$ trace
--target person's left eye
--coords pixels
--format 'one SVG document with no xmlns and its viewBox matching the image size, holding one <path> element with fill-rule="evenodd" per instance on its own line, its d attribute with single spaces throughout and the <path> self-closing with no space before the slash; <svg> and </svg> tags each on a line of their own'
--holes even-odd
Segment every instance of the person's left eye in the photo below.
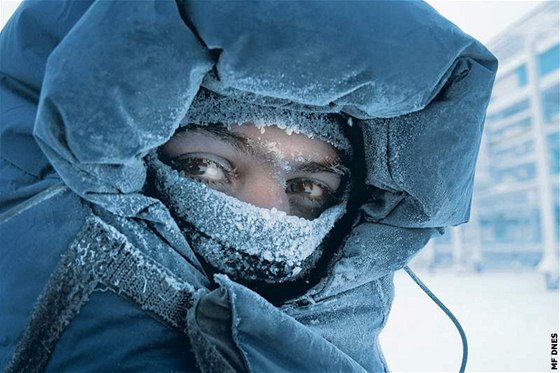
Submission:
<svg viewBox="0 0 560 373">
<path fill-rule="evenodd" d="M 290 206 L 300 215 L 307 218 L 315 218 L 323 211 L 330 206 L 333 198 L 334 192 L 326 185 L 317 180 L 298 178 L 298 179 L 287 180 L 286 193 L 290 199 Z"/>
</svg>

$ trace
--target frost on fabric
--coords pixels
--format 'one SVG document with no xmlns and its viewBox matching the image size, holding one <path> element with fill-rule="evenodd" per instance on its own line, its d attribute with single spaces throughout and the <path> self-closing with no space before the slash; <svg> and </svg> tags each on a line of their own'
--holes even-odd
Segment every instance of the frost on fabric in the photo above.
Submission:
<svg viewBox="0 0 560 373">
<path fill-rule="evenodd" d="M 213 266 L 236 278 L 274 282 L 288 281 L 306 274 L 320 257 L 322 241 L 337 221 L 345 212 L 345 203 L 334 206 L 323 212 L 318 218 L 311 220 L 289 215 L 281 211 L 256 207 L 215 190 L 203 184 L 184 177 L 178 172 L 156 159 L 150 159 L 151 164 L 155 167 L 157 175 L 156 186 L 181 224 L 183 229 L 193 244 L 194 250 Z"/>
<path fill-rule="evenodd" d="M 341 121 L 337 115 L 325 113 L 298 111 L 282 108 L 259 105 L 225 96 L 221 96 L 201 88 L 189 109 L 186 116 L 182 121 L 183 125 L 189 124 L 202 125 L 221 124 L 226 125 L 252 123 L 258 128 L 274 125 L 288 133 L 301 133 L 311 138 L 318 138 L 346 152 L 351 151 L 351 145 L 344 135 L 342 128 L 345 123 Z"/>
</svg>

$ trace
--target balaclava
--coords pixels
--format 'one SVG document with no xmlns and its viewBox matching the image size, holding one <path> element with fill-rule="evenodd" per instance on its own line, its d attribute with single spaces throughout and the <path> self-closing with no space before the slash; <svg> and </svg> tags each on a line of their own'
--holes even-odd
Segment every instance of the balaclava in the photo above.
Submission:
<svg viewBox="0 0 560 373">
<path fill-rule="evenodd" d="M 322 254 L 322 241 L 345 212 L 348 187 L 344 192 L 340 203 L 327 209 L 313 220 L 288 215 L 275 209 L 260 208 L 213 189 L 201 182 L 190 179 L 152 155 L 149 159 L 149 164 L 155 174 L 154 182 L 158 195 L 169 208 L 196 254 L 217 271 L 243 282 L 264 282 L 270 284 L 292 282 L 304 277 L 312 270 Z M 348 157 L 351 151 L 350 145 L 341 128 L 341 119 L 332 114 L 299 112 L 287 109 L 257 105 L 226 97 L 201 89 L 183 120 L 184 124 L 202 126 L 219 124 L 229 128 L 234 125 L 249 123 L 261 128 L 274 125 L 287 131 L 299 133 L 328 142 Z"/>
</svg>

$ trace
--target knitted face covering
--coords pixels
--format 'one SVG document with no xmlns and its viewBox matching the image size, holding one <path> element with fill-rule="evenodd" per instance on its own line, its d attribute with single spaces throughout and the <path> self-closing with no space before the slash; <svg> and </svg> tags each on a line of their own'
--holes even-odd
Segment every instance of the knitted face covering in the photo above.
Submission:
<svg viewBox="0 0 560 373">
<path fill-rule="evenodd" d="M 258 281 L 269 283 L 279 283 L 296 280 L 308 274 L 321 256 L 321 243 L 338 219 L 345 213 L 346 201 L 324 211 L 318 218 L 311 220 L 289 215 L 275 209 L 267 209 L 254 206 L 215 190 L 202 183 L 184 177 L 177 171 L 155 158 L 149 161 L 156 174 L 155 187 L 176 219 L 195 252 L 219 272 L 224 273 L 237 280 Z"/>
<path fill-rule="evenodd" d="M 292 216 L 274 209 L 260 208 L 213 189 L 203 183 L 189 179 L 154 157 L 148 164 L 156 170 L 155 184 L 158 193 L 176 219 L 193 249 L 202 260 L 218 271 L 238 280 L 277 283 L 294 281 L 304 277 L 312 270 L 322 254 L 322 241 L 345 212 L 346 201 L 331 207 L 313 220 Z M 327 142 L 350 157 L 351 147 L 342 130 L 340 120 L 331 114 L 296 111 L 281 107 L 269 107 L 219 95 L 202 87 L 183 120 L 184 125 L 196 125 L 201 126 L 221 124 L 227 127 L 238 124 L 250 123 L 260 128 L 275 125 L 288 133 L 295 132 Z"/>
</svg>

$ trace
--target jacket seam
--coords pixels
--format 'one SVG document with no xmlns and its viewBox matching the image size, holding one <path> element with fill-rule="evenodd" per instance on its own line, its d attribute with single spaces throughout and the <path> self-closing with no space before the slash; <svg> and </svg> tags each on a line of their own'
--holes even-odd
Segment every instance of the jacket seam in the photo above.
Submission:
<svg viewBox="0 0 560 373">
<path fill-rule="evenodd" d="M 14 206 L 8 210 L 0 214 L 0 223 L 4 223 L 10 220 L 14 217 L 23 212 L 49 199 L 54 197 L 67 190 L 65 183 L 60 182 L 42 191 Z"/>
<path fill-rule="evenodd" d="M 40 180 L 40 177 L 37 175 L 33 174 L 19 166 L 13 162 L 0 155 L 0 159 L 3 161 L 4 161 L 13 167 L 27 175 L 32 177 L 35 179 Z"/>
</svg>

